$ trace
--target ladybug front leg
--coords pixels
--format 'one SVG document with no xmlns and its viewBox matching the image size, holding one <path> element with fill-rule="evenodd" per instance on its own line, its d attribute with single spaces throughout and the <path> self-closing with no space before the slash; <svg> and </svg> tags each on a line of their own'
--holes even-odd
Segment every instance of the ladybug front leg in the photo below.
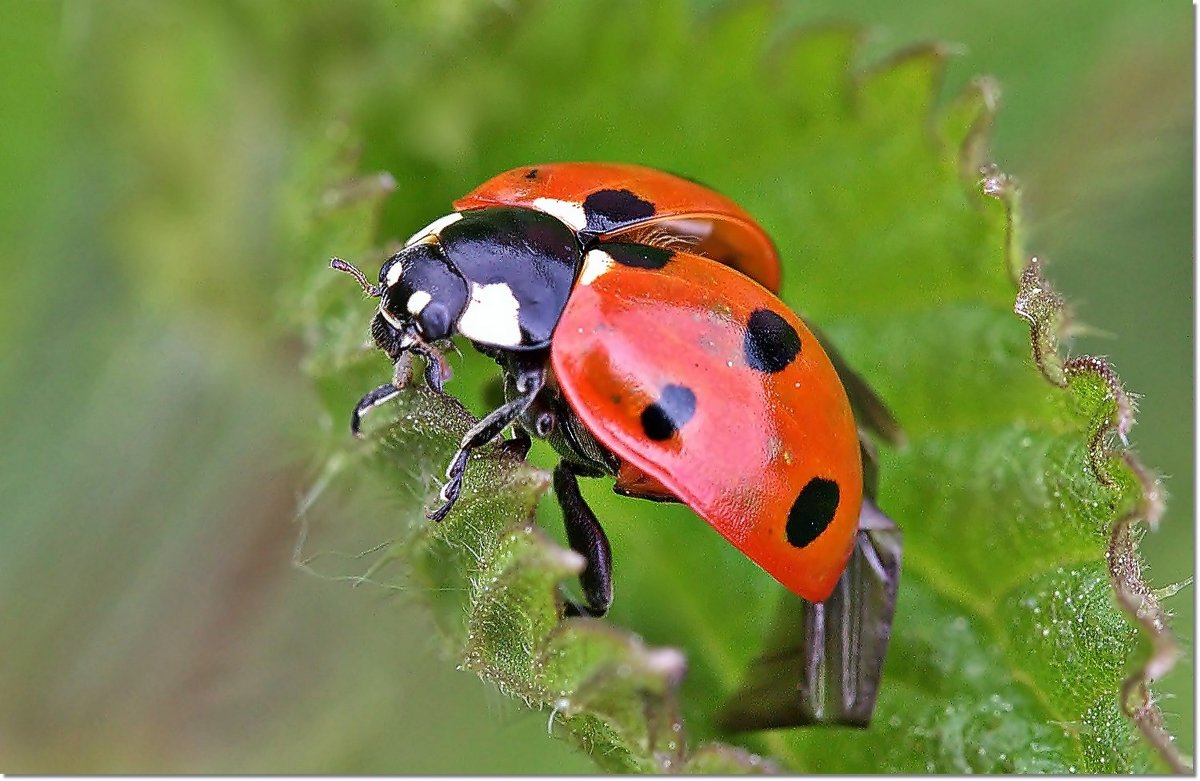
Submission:
<svg viewBox="0 0 1200 781">
<path fill-rule="evenodd" d="M 564 517 L 564 523 L 570 547 L 585 558 L 586 566 L 580 577 L 585 604 L 581 605 L 569 600 L 566 604 L 566 615 L 571 616 L 583 616 L 601 617 L 607 613 L 613 599 L 611 549 L 606 536 L 596 517 L 580 493 L 576 474 L 565 461 L 560 461 L 553 474 L 554 489 Z"/>
<path fill-rule="evenodd" d="M 494 440 L 521 416 L 532 403 L 545 384 L 545 368 L 541 365 L 519 370 L 515 378 L 516 396 L 483 418 L 465 434 L 456 453 L 446 471 L 447 482 L 440 492 L 441 506 L 427 513 L 427 518 L 440 522 L 449 512 L 459 497 L 467 463 L 471 451 Z"/>
<path fill-rule="evenodd" d="M 351 415 L 351 431 L 355 437 L 361 437 L 361 422 L 364 415 L 369 411 L 395 398 L 401 393 L 402 389 L 393 382 L 382 385 L 364 395 L 356 405 Z"/>
<path fill-rule="evenodd" d="M 396 353 L 393 359 L 393 380 L 376 388 L 364 395 L 356 405 L 351 415 L 351 431 L 355 437 L 361 437 L 361 421 L 367 412 L 392 400 L 410 383 L 412 371 L 411 362 L 411 355 L 414 351 L 426 360 L 425 377 L 428 386 L 438 392 L 442 392 L 443 383 L 448 371 L 439 353 L 423 345 L 418 345 L 410 350 L 406 350 Z"/>
</svg>

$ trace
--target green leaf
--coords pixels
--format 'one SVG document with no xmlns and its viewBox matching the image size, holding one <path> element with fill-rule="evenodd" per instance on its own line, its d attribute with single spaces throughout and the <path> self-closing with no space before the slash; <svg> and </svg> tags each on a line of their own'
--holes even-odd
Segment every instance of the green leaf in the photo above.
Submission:
<svg viewBox="0 0 1200 781">
<path fill-rule="evenodd" d="M 1108 772 L 1180 767 L 1145 684 L 1167 670 L 1177 652 L 1161 607 L 1140 576 L 1136 524 L 1155 521 L 1162 505 L 1156 482 L 1123 445 L 1132 409 L 1111 368 L 1098 359 L 1058 357 L 1069 317 L 1023 248 L 1015 185 L 993 169 L 980 169 L 995 105 L 995 87 L 980 79 L 948 106 L 933 108 L 945 53 L 933 46 L 915 49 L 866 70 L 857 69 L 857 32 L 840 28 L 781 30 L 768 4 L 745 4 L 696 20 L 680 4 L 620 4 L 620 35 L 605 22 L 615 11 L 598 4 L 534 4 L 506 21 L 503 36 L 472 27 L 468 44 L 411 63 L 412 71 L 436 80 L 442 91 L 428 106 L 391 106 L 389 76 L 348 99 L 363 171 L 383 167 L 404 185 L 390 197 L 381 176 L 356 173 L 342 141 L 316 136 L 292 198 L 296 254 L 307 262 L 336 253 L 374 267 L 390 243 L 448 209 L 449 200 L 497 171 L 549 159 L 620 159 L 692 174 L 745 204 L 775 238 L 785 261 L 784 299 L 831 334 L 839 349 L 885 398 L 906 430 L 908 445 L 881 451 L 879 504 L 905 529 L 906 549 L 900 601 L 877 714 L 870 730 L 789 730 L 732 738 L 716 733 L 714 714 L 760 649 L 781 589 L 684 508 L 617 499 L 597 485 L 584 490 L 613 539 L 618 601 L 608 621 L 559 618 L 555 594 L 583 562 L 532 521 L 548 475 L 491 447 L 472 458 L 461 505 L 442 525 L 426 523 L 422 511 L 471 415 L 453 400 L 415 389 L 370 419 L 368 441 L 352 447 L 338 433 L 358 395 L 389 377 L 389 366 L 363 346 L 370 309 L 349 282 L 325 271 L 308 286 L 302 314 L 313 350 L 309 366 L 330 415 L 330 469 L 355 486 L 359 475 L 388 495 L 383 508 L 397 540 L 386 553 L 422 585 L 458 663 L 536 708 L 609 770 L 764 770 L 863 772 Z M 478 411 L 486 362 L 467 356 L 449 389 Z M 454 143 L 406 144 L 395 139 L 432 134 L 453 105 Z"/>
</svg>

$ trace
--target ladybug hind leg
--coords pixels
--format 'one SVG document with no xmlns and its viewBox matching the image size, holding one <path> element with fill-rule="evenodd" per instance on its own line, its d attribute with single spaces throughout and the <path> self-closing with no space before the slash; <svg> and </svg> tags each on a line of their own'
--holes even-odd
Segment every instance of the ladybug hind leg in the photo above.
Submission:
<svg viewBox="0 0 1200 781">
<path fill-rule="evenodd" d="M 477 422 L 464 436 L 446 471 L 447 481 L 440 492 L 441 506 L 427 513 L 429 520 L 441 521 L 452 509 L 460 494 L 467 464 L 471 451 L 496 439 L 528 409 L 544 386 L 546 373 L 541 365 L 518 370 L 515 378 L 516 396 Z"/>
<path fill-rule="evenodd" d="M 752 667 L 743 686 L 726 704 L 720 717 L 723 728 L 734 731 L 826 724 L 867 727 L 874 711 L 894 615 L 901 562 L 901 535 L 897 526 L 870 501 L 864 501 L 855 546 L 847 567 L 828 600 L 814 605 L 789 593 L 779 608 L 771 638 Z"/>
<path fill-rule="evenodd" d="M 607 612 L 613 599 L 611 549 L 605 533 L 594 513 L 586 503 L 580 492 L 576 472 L 566 461 L 561 461 L 554 471 L 553 480 L 555 493 L 562 510 L 568 541 L 572 549 L 584 557 L 586 565 L 579 578 L 585 603 L 580 604 L 567 599 L 565 612 L 567 616 L 580 616 L 603 617 Z"/>
</svg>

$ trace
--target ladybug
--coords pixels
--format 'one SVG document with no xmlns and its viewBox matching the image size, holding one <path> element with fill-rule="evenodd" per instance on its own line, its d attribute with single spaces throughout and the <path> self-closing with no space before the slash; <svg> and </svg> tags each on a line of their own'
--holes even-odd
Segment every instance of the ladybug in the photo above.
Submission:
<svg viewBox="0 0 1200 781">
<path fill-rule="evenodd" d="M 457 334 L 501 366 L 505 401 L 468 431 L 451 461 L 432 521 L 445 519 L 459 497 L 471 451 L 515 432 L 505 445 L 524 456 L 534 435 L 547 441 L 561 457 L 552 478 L 571 547 L 585 557 L 581 602 L 566 601 L 567 615 L 604 616 L 613 600 L 611 551 L 600 522 L 581 496 L 577 478 L 612 477 L 617 494 L 657 501 L 682 502 L 802 601 L 804 662 L 796 665 L 801 704 L 728 719 L 734 728 L 823 721 L 865 724 L 870 715 L 890 626 L 899 566 L 899 538 L 894 526 L 874 505 L 871 451 L 860 435 L 855 410 L 868 426 L 895 440 L 898 430 L 885 407 L 824 341 L 777 297 L 781 274 L 779 254 L 763 228 L 735 202 L 693 181 L 653 169 L 625 164 L 563 163 L 522 167 L 496 176 L 454 203 L 455 210 L 418 231 L 382 265 L 376 285 L 347 262 L 334 258 L 333 268 L 354 275 L 368 295 L 381 299 L 370 328 L 375 343 L 396 365 L 394 380 L 366 394 L 352 412 L 351 429 L 357 436 L 364 413 L 396 397 L 407 382 L 411 354 L 424 358 L 426 384 L 440 393 L 449 374 L 440 347 Z"/>
</svg>

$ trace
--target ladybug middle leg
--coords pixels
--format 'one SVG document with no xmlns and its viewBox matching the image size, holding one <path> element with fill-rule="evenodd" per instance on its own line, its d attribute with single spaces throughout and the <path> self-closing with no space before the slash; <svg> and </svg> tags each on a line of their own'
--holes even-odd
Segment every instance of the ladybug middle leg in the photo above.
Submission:
<svg viewBox="0 0 1200 781">
<path fill-rule="evenodd" d="M 532 438 L 526 429 L 518 422 L 513 427 L 513 437 L 500 443 L 500 447 L 519 459 L 525 459 L 532 446 Z M 501 378 L 496 377 L 486 383 L 483 390 L 484 403 L 493 408 L 498 408 L 506 402 L 504 383 Z"/>
<path fill-rule="evenodd" d="M 569 600 L 566 604 L 566 615 L 600 617 L 607 613 L 613 598 L 611 549 L 605 533 L 594 513 L 586 503 L 580 492 L 575 469 L 564 460 L 559 463 L 553 474 L 554 490 L 563 513 L 565 527 L 570 547 L 586 559 L 586 567 L 579 577 L 585 603 L 581 605 Z"/>
<path fill-rule="evenodd" d="M 440 491 L 441 506 L 427 513 L 427 518 L 440 522 L 449 512 L 459 497 L 467 463 L 471 451 L 496 439 L 527 410 L 545 385 L 546 373 L 545 367 L 541 364 L 519 368 L 514 372 L 514 380 L 517 395 L 483 418 L 465 434 L 446 471 L 447 482 Z"/>
</svg>

